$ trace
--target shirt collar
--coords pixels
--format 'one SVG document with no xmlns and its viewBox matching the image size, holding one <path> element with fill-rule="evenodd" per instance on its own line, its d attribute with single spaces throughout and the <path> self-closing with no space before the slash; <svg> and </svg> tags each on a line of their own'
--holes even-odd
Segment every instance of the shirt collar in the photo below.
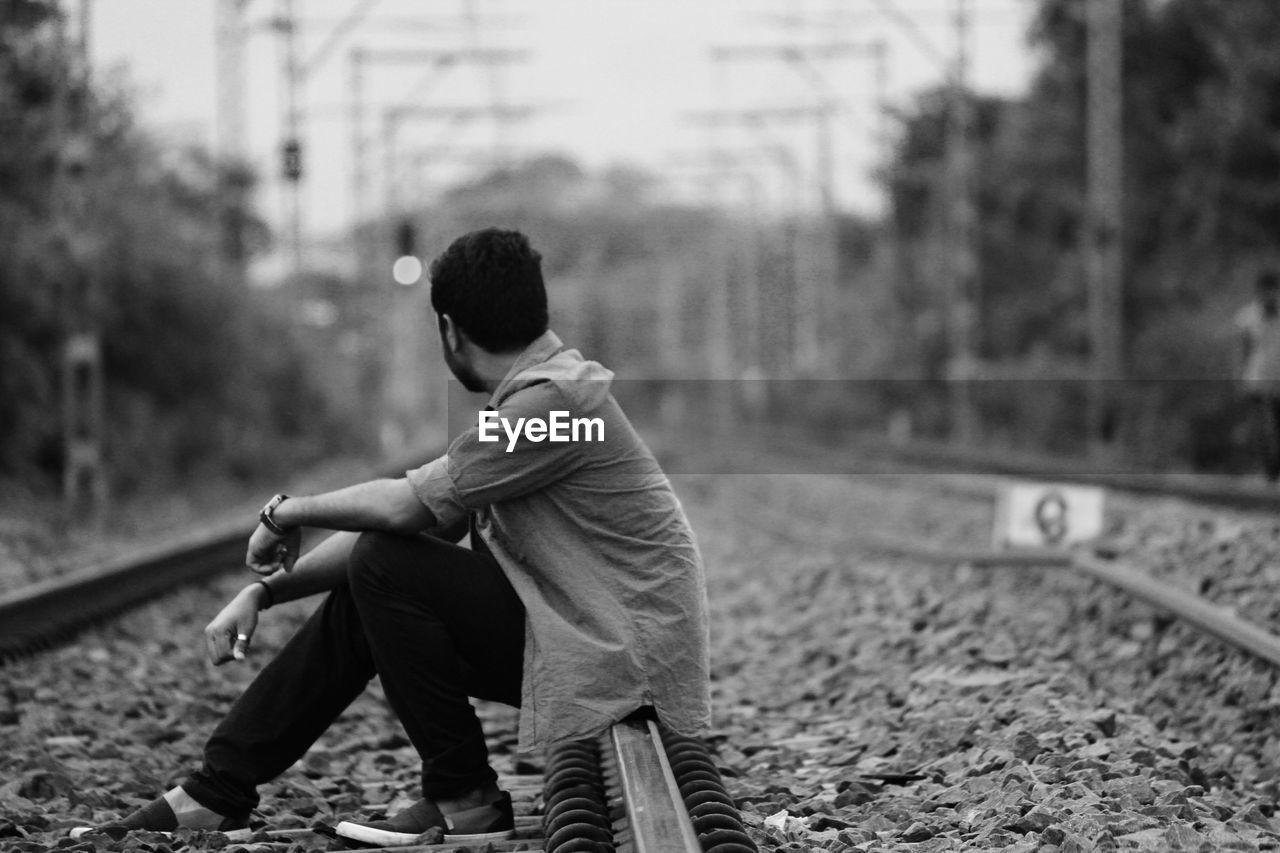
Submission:
<svg viewBox="0 0 1280 853">
<path fill-rule="evenodd" d="M 553 331 L 547 330 L 527 346 L 516 359 L 505 376 L 498 384 L 490 398 L 488 406 L 495 408 L 514 390 L 511 386 L 518 375 L 523 372 L 548 360 L 564 348 L 563 343 Z"/>
</svg>

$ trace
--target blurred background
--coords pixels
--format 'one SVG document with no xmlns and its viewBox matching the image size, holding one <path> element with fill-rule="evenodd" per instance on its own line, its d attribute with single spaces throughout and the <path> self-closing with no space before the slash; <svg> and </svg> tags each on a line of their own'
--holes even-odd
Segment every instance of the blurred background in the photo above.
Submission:
<svg viewBox="0 0 1280 853">
<path fill-rule="evenodd" d="M 1076 456 L 1143 468 L 1241 472 L 1256 467 L 1240 388 L 1237 313 L 1280 248 L 1280 7 L 1272 0 L 630 0 L 183 0 L 0 0 L 0 521 L 11 534 L 53 517 L 69 524 L 185 508 L 271 493 L 284 475 L 338 459 L 362 464 L 439 440 L 448 394 L 421 267 L 463 231 L 492 224 L 524 230 L 543 254 L 555 328 L 567 342 L 637 383 L 658 383 L 632 415 L 645 422 L 723 389 L 718 416 L 805 427 L 833 436 L 872 434 Z"/>
</svg>

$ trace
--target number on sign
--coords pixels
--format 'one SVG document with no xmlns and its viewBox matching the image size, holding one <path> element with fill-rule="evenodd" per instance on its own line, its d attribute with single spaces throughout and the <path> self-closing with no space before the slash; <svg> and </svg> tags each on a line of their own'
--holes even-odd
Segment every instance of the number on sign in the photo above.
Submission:
<svg viewBox="0 0 1280 853">
<path fill-rule="evenodd" d="M 1056 545 L 1064 540 L 1069 530 L 1068 523 L 1068 505 L 1064 496 L 1059 492 L 1055 490 L 1047 492 L 1037 501 L 1034 511 L 1035 521 L 1047 544 Z"/>
</svg>

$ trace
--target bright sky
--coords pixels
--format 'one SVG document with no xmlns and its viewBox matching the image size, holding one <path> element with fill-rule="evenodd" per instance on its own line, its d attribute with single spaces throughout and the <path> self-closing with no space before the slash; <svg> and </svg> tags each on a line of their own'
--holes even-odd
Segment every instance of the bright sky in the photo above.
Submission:
<svg viewBox="0 0 1280 853">
<path fill-rule="evenodd" d="M 295 0 L 302 23 L 299 54 L 308 58 L 353 9 L 374 3 L 364 23 L 346 36 L 306 83 L 304 222 L 309 237 L 336 233 L 350 221 L 351 131 L 348 115 L 351 48 L 421 47 L 443 49 L 480 45 L 527 50 L 529 57 L 490 76 L 476 66 L 460 66 L 427 80 L 417 102 L 439 106 L 473 106 L 488 103 L 495 88 L 506 103 L 548 108 L 529 121 L 509 126 L 505 137 L 518 154 L 558 150 L 594 167 L 624 161 L 674 175 L 696 176 L 708 143 L 732 150 L 759 175 L 759 189 L 777 204 L 812 202 L 818 135 L 813 121 L 773 122 L 759 132 L 731 126 L 713 132 L 688 117 L 712 107 L 815 106 L 824 91 L 841 108 L 832 126 L 838 204 L 870 212 L 880 201 L 868 175 L 876 163 L 879 127 L 873 63 L 862 54 L 816 61 L 808 71 L 777 58 L 712 62 L 709 48 L 718 45 L 809 43 L 861 45 L 880 38 L 888 42 L 888 102 L 906 104 L 914 91 L 940 83 L 945 68 L 930 49 L 947 56 L 954 52 L 953 0 L 439 0 Z M 92 54 L 97 69 L 122 68 L 140 95 L 141 120 L 165 135 L 213 144 L 215 127 L 214 0 L 92 0 Z M 251 160 L 266 178 L 259 205 L 270 220 L 280 217 L 278 145 L 282 134 L 282 55 L 280 40 L 264 23 L 278 9 L 276 0 L 250 0 L 246 111 Z M 1024 38 L 1033 0 L 972 0 L 972 83 L 982 91 L 1014 95 L 1024 88 L 1034 61 Z M 403 150 L 446 144 L 459 152 L 416 169 L 401 162 L 398 186 L 411 194 L 429 192 L 457 176 L 465 158 L 494 144 L 494 123 L 483 121 L 450 130 L 423 120 L 405 130 Z M 422 90 L 425 67 L 378 63 L 368 71 L 369 115 L 375 204 L 385 185 L 379 131 L 383 111 Z M 798 184 L 779 169 L 781 145 L 800 167 Z M 479 36 L 463 24 L 469 5 L 482 24 Z"/>
</svg>

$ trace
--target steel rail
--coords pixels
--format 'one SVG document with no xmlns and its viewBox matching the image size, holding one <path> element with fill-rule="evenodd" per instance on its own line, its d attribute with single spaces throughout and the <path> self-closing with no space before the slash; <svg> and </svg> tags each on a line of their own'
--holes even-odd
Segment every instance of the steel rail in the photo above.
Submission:
<svg viewBox="0 0 1280 853">
<path fill-rule="evenodd" d="M 173 540 L 139 553 L 36 584 L 0 596 L 0 662 L 46 648 L 89 625 L 184 585 L 208 578 L 222 570 L 243 564 L 245 544 L 252 528 L 242 523 L 200 532 L 192 537 Z"/>
<path fill-rule="evenodd" d="M 517 815 L 513 839 L 485 842 L 482 849 L 498 853 L 520 850 L 538 853 L 759 853 L 745 833 L 725 795 L 702 742 L 668 733 L 669 743 L 653 719 L 631 717 L 614 724 L 598 738 L 564 744 L 549 751 L 546 770 L 540 783 L 533 777 L 499 777 L 503 789 L 528 794 L 541 788 L 543 817 Z M 244 845 L 248 851 L 274 849 L 272 845 L 318 839 L 314 829 L 267 830 L 270 843 Z M 422 853 L 453 853 L 463 848 L 457 841 L 364 849 Z M 686 804 L 692 799 L 701 802 L 693 811 L 701 816 L 695 820 Z"/>
<path fill-rule="evenodd" d="M 655 721 L 629 719 L 616 724 L 611 728 L 610 737 L 618 765 L 619 783 L 630 830 L 631 842 L 635 853 L 702 853 L 702 848 L 689 815 L 683 804 L 673 772 L 664 750 Z"/>
<path fill-rule="evenodd" d="M 859 534 L 859 546 L 866 552 L 894 555 L 932 565 L 970 565 L 976 567 L 1065 568 L 1110 585 L 1272 665 L 1280 667 L 1280 636 L 1237 616 L 1231 609 L 1213 604 L 1202 597 L 1176 589 L 1131 566 L 1090 553 L 1043 548 L 1014 550 L 962 549 L 871 533 Z M 874 473 L 878 475 L 888 459 L 895 458 L 908 465 L 946 466 L 960 472 L 1042 477 L 1059 481 L 1086 483 L 1139 493 L 1180 497 L 1212 505 L 1255 510 L 1280 508 L 1280 491 L 1226 477 L 1189 474 L 1154 474 L 1108 471 L 1045 457 L 964 450 L 945 445 L 925 442 L 898 443 L 861 437 L 845 448 L 868 456 Z M 779 452 L 798 456 L 832 449 L 811 436 L 792 429 L 783 431 L 793 445 Z"/>
<path fill-rule="evenodd" d="M 190 583 L 205 580 L 244 565 L 245 546 L 253 527 L 253 521 L 220 524 L 149 546 L 140 551 L 0 595 L 0 666 L 8 660 L 48 648 L 88 626 Z M 420 452 L 376 466 L 370 477 L 389 476 L 415 466 L 431 454 Z"/>
<path fill-rule="evenodd" d="M 1110 584 L 1151 605 L 1171 613 L 1180 619 L 1275 666 L 1280 667 L 1280 637 L 1237 616 L 1229 609 L 1212 603 L 1203 598 L 1164 584 L 1152 576 L 1119 563 L 1079 554 L 1071 563 L 1072 568 L 1079 573 Z"/>
<path fill-rule="evenodd" d="M 1142 571 L 1115 560 L 1101 559 L 1096 554 L 1048 549 L 1011 550 L 951 549 L 935 545 L 871 535 L 864 537 L 864 550 L 890 555 L 934 565 L 969 565 L 977 567 L 1046 567 L 1067 568 L 1080 575 L 1112 585 L 1140 601 L 1169 613 L 1192 626 L 1268 663 L 1280 668 L 1280 636 L 1239 617 L 1230 609 L 1213 603 L 1202 597 L 1173 587 Z"/>
</svg>

